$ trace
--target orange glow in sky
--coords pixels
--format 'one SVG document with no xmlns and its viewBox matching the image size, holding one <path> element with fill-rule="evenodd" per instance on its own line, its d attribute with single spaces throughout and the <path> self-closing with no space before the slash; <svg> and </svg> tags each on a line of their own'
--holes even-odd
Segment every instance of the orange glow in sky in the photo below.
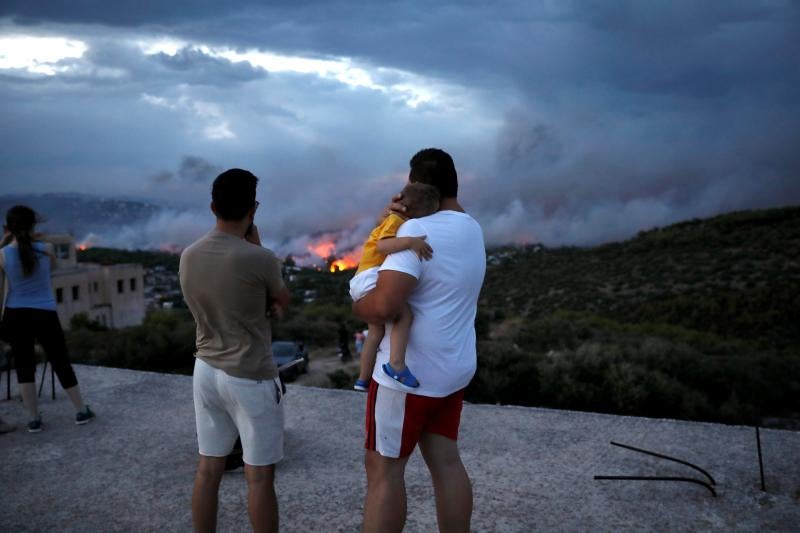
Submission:
<svg viewBox="0 0 800 533">
<path fill-rule="evenodd" d="M 327 258 L 334 254 L 336 247 L 335 242 L 331 241 L 324 241 L 312 245 L 308 245 L 307 249 L 322 258 Z"/>
</svg>

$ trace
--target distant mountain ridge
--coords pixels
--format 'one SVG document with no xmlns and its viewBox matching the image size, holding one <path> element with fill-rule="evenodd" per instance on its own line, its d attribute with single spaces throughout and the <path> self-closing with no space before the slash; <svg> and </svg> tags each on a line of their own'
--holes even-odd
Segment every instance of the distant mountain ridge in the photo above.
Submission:
<svg viewBox="0 0 800 533">
<path fill-rule="evenodd" d="M 0 214 L 4 217 L 6 211 L 14 205 L 21 204 L 29 206 L 42 216 L 44 221 L 39 225 L 39 229 L 46 232 L 61 233 L 68 232 L 80 239 L 91 233 L 107 233 L 124 226 L 146 221 L 163 209 L 156 205 L 140 201 L 115 198 L 107 198 L 77 193 L 46 193 L 44 194 L 17 194 L 0 196 Z"/>
</svg>

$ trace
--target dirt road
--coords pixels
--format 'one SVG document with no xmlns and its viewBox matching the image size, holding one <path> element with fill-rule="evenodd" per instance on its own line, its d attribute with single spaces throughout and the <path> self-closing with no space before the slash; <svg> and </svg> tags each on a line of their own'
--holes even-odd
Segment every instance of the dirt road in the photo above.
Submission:
<svg viewBox="0 0 800 533">
<path fill-rule="evenodd" d="M 354 376 L 353 382 L 359 369 L 359 359 L 355 357 L 346 363 L 342 363 L 338 357 L 336 348 L 332 346 L 321 348 L 311 348 L 309 354 L 309 363 L 308 372 L 299 376 L 292 384 L 321 387 L 332 387 L 328 374 L 338 370 L 342 370 Z"/>
</svg>

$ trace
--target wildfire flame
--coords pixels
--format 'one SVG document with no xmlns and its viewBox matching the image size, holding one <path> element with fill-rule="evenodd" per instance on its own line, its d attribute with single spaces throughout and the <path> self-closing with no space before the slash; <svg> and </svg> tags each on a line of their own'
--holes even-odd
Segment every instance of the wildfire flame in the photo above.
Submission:
<svg viewBox="0 0 800 533">
<path fill-rule="evenodd" d="M 332 272 L 348 270 L 353 269 L 357 267 L 359 262 L 359 257 L 358 250 L 348 253 L 331 263 L 330 270 Z"/>
<path fill-rule="evenodd" d="M 327 239 L 317 243 L 308 245 L 307 249 L 319 257 L 326 260 L 333 257 L 334 259 L 330 264 L 329 268 L 330 272 L 334 272 L 348 270 L 357 267 L 359 259 L 358 254 L 358 250 L 349 252 L 340 257 L 336 257 L 336 244 L 334 240 Z"/>
<path fill-rule="evenodd" d="M 345 270 L 349 268 L 351 268 L 346 265 L 348 264 L 341 260 L 337 260 L 333 262 L 332 262 L 330 266 L 330 272 L 335 272 Z"/>
</svg>

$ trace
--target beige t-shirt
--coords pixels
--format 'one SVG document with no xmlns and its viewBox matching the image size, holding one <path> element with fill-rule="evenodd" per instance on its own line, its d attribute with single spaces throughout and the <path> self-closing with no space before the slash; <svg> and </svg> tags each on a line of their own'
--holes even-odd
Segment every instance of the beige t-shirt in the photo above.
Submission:
<svg viewBox="0 0 800 533">
<path fill-rule="evenodd" d="M 284 288 L 280 262 L 273 252 L 227 233 L 214 230 L 185 249 L 181 255 L 179 271 L 181 286 L 185 300 L 196 321 L 196 357 L 232 376 L 253 379 L 271 379 L 279 375 L 271 353 L 271 327 L 269 313 L 271 298 Z"/>
</svg>

